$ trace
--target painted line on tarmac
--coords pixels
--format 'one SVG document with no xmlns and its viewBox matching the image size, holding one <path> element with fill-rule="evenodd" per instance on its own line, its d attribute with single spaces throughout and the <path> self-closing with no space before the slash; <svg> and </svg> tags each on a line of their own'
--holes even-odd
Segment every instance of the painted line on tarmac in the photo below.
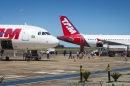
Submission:
<svg viewBox="0 0 130 86">
<path fill-rule="evenodd" d="M 31 83 L 42 82 L 47 81 L 60 79 L 69 78 L 79 77 L 79 73 L 75 73 L 77 74 L 68 74 L 53 76 L 47 77 L 33 78 L 26 79 L 20 80 L 16 80 L 4 82 L 1 83 L 1 86 L 6 86 L 13 85 L 24 84 Z M 130 70 L 130 67 L 126 67 L 124 68 L 120 68 L 112 69 L 111 71 L 117 72 L 118 71 L 126 71 Z M 92 74 L 102 74 L 107 73 L 107 70 L 102 70 L 104 71 L 92 71 Z"/>
</svg>

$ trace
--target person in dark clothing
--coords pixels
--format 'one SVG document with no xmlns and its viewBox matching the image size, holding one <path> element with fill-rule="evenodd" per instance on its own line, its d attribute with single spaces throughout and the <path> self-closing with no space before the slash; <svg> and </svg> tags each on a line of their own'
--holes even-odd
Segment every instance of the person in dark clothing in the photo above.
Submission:
<svg viewBox="0 0 130 86">
<path fill-rule="evenodd" d="M 58 53 L 56 50 L 55 52 L 56 58 Z"/>
<path fill-rule="evenodd" d="M 1 56 L 3 56 L 4 50 L 1 50 Z"/>
<path fill-rule="evenodd" d="M 69 60 L 71 58 L 72 60 L 72 52 L 70 50 L 69 56 Z"/>
<path fill-rule="evenodd" d="M 64 53 L 64 58 L 66 55 L 66 50 L 64 50 L 63 55 Z"/>
<path fill-rule="evenodd" d="M 55 51 L 55 55 L 59 54 L 57 53 L 59 52 Z"/>
</svg>

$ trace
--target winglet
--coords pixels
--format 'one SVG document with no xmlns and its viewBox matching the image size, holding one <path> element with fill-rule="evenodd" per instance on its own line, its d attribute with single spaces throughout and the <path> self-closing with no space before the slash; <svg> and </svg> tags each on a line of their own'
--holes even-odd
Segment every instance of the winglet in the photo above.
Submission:
<svg viewBox="0 0 130 86">
<path fill-rule="evenodd" d="M 100 42 L 102 40 L 98 38 L 97 37 L 97 42 Z"/>
</svg>

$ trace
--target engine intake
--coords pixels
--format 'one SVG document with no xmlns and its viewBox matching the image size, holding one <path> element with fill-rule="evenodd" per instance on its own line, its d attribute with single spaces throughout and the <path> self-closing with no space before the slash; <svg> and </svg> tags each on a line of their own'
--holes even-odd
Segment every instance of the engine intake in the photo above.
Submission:
<svg viewBox="0 0 130 86">
<path fill-rule="evenodd" d="M 103 44 L 102 43 L 98 43 L 97 42 L 96 47 L 103 47 Z"/>
</svg>

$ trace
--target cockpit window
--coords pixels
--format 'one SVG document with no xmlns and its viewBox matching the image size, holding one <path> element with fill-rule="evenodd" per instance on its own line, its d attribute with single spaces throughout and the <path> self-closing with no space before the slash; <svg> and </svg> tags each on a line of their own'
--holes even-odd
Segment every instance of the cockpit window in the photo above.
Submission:
<svg viewBox="0 0 130 86">
<path fill-rule="evenodd" d="M 46 33 L 44 32 L 42 32 L 42 35 L 46 35 Z"/>
<path fill-rule="evenodd" d="M 46 32 L 44 32 L 48 35 L 50 35 L 50 33 Z"/>
<path fill-rule="evenodd" d="M 38 32 L 38 35 L 41 35 L 41 32 Z"/>
</svg>

